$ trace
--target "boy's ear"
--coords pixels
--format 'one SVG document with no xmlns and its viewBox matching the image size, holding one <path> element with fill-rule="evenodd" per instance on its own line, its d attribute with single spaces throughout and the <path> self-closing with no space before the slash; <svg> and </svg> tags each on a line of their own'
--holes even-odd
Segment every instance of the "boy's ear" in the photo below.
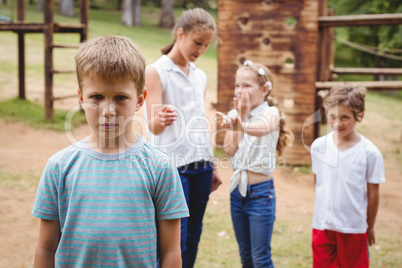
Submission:
<svg viewBox="0 0 402 268">
<path fill-rule="evenodd" d="M 81 93 L 79 88 L 78 87 L 77 92 L 79 97 L 79 101 L 82 106 L 83 103 L 83 97 Z"/>
<path fill-rule="evenodd" d="M 359 120 L 356 121 L 361 122 L 363 120 L 364 116 L 364 111 L 362 112 L 361 113 Z"/>
<path fill-rule="evenodd" d="M 139 97 L 138 95 L 136 107 L 135 111 L 137 112 L 143 105 L 145 101 L 147 95 L 147 91 L 144 87 L 143 92 Z"/>
</svg>

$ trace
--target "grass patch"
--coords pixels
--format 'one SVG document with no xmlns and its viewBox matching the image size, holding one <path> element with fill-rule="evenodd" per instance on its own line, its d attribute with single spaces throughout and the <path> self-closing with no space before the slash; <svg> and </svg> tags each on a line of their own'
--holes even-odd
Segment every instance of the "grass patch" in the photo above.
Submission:
<svg viewBox="0 0 402 268">
<path fill-rule="evenodd" d="M 296 165 L 295 170 L 301 173 L 302 174 L 312 174 L 312 172 L 311 165 L 300 165 L 302 166 L 297 166 Z"/>
<path fill-rule="evenodd" d="M 29 171 L 24 173 L 14 172 L 13 173 L 4 171 L 2 167 L 0 167 L 0 186 L 5 188 L 9 188 L 23 191 L 29 189 L 36 188 L 38 184 L 40 177 L 40 173 L 33 171 Z"/>
<path fill-rule="evenodd" d="M 219 159 L 226 158 L 229 156 L 225 153 L 224 149 L 220 148 L 214 148 L 214 156 Z"/>
<path fill-rule="evenodd" d="M 86 123 L 85 113 L 79 111 L 75 112 L 72 117 L 71 124 L 65 124 L 68 113 L 68 111 L 60 110 L 54 110 L 54 120 L 48 121 L 44 119 L 44 108 L 42 105 L 31 102 L 28 100 L 21 100 L 17 98 L 13 98 L 5 101 L 0 102 L 0 118 L 7 122 L 22 122 L 26 123 L 32 127 L 36 129 L 41 128 L 49 129 L 58 131 L 71 130 L 76 127 L 82 124 Z"/>
</svg>

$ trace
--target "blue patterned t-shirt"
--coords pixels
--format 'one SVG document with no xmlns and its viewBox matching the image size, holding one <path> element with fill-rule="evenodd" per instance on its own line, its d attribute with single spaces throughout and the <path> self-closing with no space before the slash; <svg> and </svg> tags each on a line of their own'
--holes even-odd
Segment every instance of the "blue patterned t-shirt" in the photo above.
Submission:
<svg viewBox="0 0 402 268">
<path fill-rule="evenodd" d="M 55 267 L 156 267 L 157 259 L 157 220 L 163 220 L 180 218 L 189 216 L 178 173 L 168 155 L 147 143 L 140 135 L 137 142 L 124 152 L 115 154 L 103 154 L 90 149 L 85 140 L 76 143 L 57 153 L 49 159 L 41 178 L 32 212 L 34 216 L 42 219 L 59 220 L 60 225 L 61 237 L 55 257 Z"/>
</svg>

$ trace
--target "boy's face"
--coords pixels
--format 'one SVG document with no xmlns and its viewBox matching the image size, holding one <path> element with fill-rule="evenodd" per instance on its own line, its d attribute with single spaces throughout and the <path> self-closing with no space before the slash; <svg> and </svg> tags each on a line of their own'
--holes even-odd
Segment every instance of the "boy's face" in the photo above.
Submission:
<svg viewBox="0 0 402 268">
<path fill-rule="evenodd" d="M 353 111 L 349 108 L 342 105 L 337 105 L 327 108 L 327 119 L 328 123 L 338 136 L 340 138 L 344 138 L 351 134 L 355 134 L 355 127 L 356 123 L 361 121 L 356 120 Z"/>
<path fill-rule="evenodd" d="M 93 76 L 83 78 L 82 94 L 79 92 L 80 101 L 85 112 L 88 123 L 92 130 L 90 137 L 92 141 L 97 141 L 99 145 L 104 141 L 106 146 L 118 146 L 120 141 L 135 141 L 136 135 L 133 129 L 133 119 L 136 112 L 140 109 L 144 102 L 146 95 L 146 91 L 141 95 L 137 97 L 137 91 L 133 81 L 125 80 L 119 80 L 111 82 L 104 82 Z"/>
</svg>

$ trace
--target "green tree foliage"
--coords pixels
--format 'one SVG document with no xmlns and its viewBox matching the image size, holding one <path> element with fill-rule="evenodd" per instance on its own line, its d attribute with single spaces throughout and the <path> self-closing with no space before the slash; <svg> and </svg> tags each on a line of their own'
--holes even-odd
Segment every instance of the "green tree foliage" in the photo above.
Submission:
<svg viewBox="0 0 402 268">
<path fill-rule="evenodd" d="M 402 25 L 374 25 L 372 26 L 363 26 L 347 27 L 348 40 L 352 42 L 374 47 L 378 47 L 382 51 L 390 54 L 393 53 L 398 56 L 402 55 L 400 51 L 402 48 Z M 402 0 L 328 0 L 328 8 L 335 8 L 336 15 L 370 14 L 398 13 L 402 13 Z M 363 52 L 356 51 L 357 58 L 355 59 L 365 66 L 388 67 L 394 67 L 401 68 L 402 66 L 401 61 L 380 57 Z M 396 49 L 396 51 L 390 51 L 386 49 Z"/>
</svg>

